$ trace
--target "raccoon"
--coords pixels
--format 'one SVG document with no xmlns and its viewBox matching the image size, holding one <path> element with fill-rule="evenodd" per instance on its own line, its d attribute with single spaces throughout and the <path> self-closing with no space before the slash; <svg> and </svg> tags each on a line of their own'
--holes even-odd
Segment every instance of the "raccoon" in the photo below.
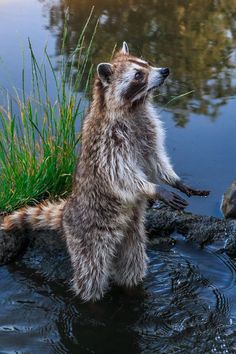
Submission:
<svg viewBox="0 0 236 354">
<path fill-rule="evenodd" d="M 92 101 L 83 125 L 82 136 L 82 145 L 74 178 L 72 194 L 68 199 L 53 203 L 48 202 L 35 207 L 26 207 L 4 218 L 2 229 L 9 230 L 31 226 L 33 229 L 48 228 L 62 231 L 65 237 L 73 269 L 73 287 L 76 294 L 84 301 L 95 301 L 101 299 L 107 290 L 111 281 L 121 286 L 132 287 L 140 283 L 144 278 L 147 268 L 146 238 L 144 224 L 145 209 L 148 199 L 159 200 L 176 209 L 184 210 L 188 203 L 176 194 L 163 188 L 159 183 L 163 182 L 189 195 L 209 195 L 208 191 L 197 190 L 185 185 L 174 171 L 164 147 L 164 130 L 151 101 L 152 92 L 163 84 L 169 74 L 169 68 L 155 68 L 146 61 L 129 54 L 128 44 L 124 42 L 122 49 L 118 51 L 111 63 L 100 63 L 97 67 L 97 74 L 94 81 Z"/>
</svg>

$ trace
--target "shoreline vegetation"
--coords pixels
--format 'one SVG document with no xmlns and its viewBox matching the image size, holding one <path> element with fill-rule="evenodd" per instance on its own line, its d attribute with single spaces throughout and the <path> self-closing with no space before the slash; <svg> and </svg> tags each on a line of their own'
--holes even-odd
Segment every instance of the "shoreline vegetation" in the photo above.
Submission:
<svg viewBox="0 0 236 354">
<path fill-rule="evenodd" d="M 8 103 L 7 108 L 0 106 L 0 213 L 10 212 L 27 204 L 34 204 L 44 199 L 55 199 L 67 195 L 71 189 L 73 171 L 74 171 L 77 157 L 76 148 L 81 138 L 80 134 L 76 131 L 76 127 L 80 126 L 87 100 L 86 98 L 93 69 L 90 63 L 92 42 L 96 31 L 96 25 L 91 38 L 85 43 L 86 31 L 92 14 L 92 10 L 78 40 L 76 47 L 69 56 L 64 55 L 64 49 L 69 34 L 67 30 L 67 22 L 65 22 L 63 39 L 61 45 L 60 63 L 55 69 L 45 46 L 44 53 L 44 60 L 40 64 L 35 56 L 32 45 L 29 39 L 29 53 L 31 60 L 31 93 L 28 97 L 25 91 L 25 68 L 22 69 L 22 88 L 21 93 L 15 91 L 15 97 L 7 97 Z M 56 94 L 54 99 L 50 99 L 49 86 L 54 85 Z"/>
<path fill-rule="evenodd" d="M 27 95 L 25 88 L 25 69 L 23 63 L 22 74 L 22 91 L 15 91 L 14 97 L 7 95 L 8 107 L 0 106 L 0 214 L 10 213 L 14 210 L 27 205 L 33 205 L 45 199 L 56 199 L 67 196 L 71 190 L 72 180 L 77 158 L 77 148 L 81 139 L 80 128 L 88 101 L 91 79 L 94 72 L 92 61 L 92 45 L 98 24 L 97 22 L 88 40 L 86 33 L 93 14 L 93 7 L 82 30 L 75 48 L 70 55 L 66 55 L 65 48 L 69 36 L 67 24 L 70 16 L 65 12 L 65 21 L 59 61 L 56 68 L 47 51 L 47 47 L 44 48 L 44 59 L 41 64 L 35 56 L 32 44 L 29 38 L 29 53 L 31 61 L 31 94 Z M 161 110 L 174 101 L 194 92 L 190 91 L 171 98 Z M 54 86 L 55 92 L 55 99 L 50 97 L 49 84 Z"/>
</svg>

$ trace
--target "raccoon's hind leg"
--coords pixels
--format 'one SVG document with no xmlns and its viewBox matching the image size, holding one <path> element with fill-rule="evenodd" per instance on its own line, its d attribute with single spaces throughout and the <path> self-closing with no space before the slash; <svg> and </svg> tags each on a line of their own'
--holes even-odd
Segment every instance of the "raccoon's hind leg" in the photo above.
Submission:
<svg viewBox="0 0 236 354">
<path fill-rule="evenodd" d="M 124 238 L 118 247 L 117 255 L 115 259 L 114 267 L 113 272 L 113 279 L 116 284 L 122 286 L 131 287 L 135 286 L 141 282 L 146 274 L 148 258 L 146 252 L 146 245 L 147 241 L 145 233 L 144 224 L 144 215 L 146 207 L 146 201 L 141 201 L 137 203 L 137 206 L 133 208 L 133 214 L 130 220 L 128 227 L 125 232 Z"/>
<path fill-rule="evenodd" d="M 77 235 L 73 236 L 66 233 L 66 239 L 71 259 L 74 274 L 73 279 L 73 288 L 76 294 L 84 301 L 96 301 L 102 298 L 108 287 L 109 277 L 110 277 L 111 265 L 114 255 L 114 247 L 115 247 L 113 235 L 108 234 L 107 232 L 102 232 L 97 230 L 87 235 L 83 235 L 83 238 Z"/>
</svg>

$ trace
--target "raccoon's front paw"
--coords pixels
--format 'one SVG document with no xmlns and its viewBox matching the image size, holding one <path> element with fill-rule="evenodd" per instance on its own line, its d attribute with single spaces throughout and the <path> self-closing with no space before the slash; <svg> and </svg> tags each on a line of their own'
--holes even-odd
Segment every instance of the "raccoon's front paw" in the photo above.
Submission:
<svg viewBox="0 0 236 354">
<path fill-rule="evenodd" d="M 158 199 L 168 205 L 175 209 L 180 210 L 182 210 L 186 208 L 188 204 L 185 200 L 178 195 L 172 192 L 170 192 L 163 188 L 164 187 L 157 186 L 156 191 L 157 199 Z"/>
</svg>

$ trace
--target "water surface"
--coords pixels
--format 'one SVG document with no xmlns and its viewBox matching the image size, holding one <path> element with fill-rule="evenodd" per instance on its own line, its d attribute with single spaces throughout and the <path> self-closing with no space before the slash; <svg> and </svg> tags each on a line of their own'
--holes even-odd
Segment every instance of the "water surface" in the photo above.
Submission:
<svg viewBox="0 0 236 354">
<path fill-rule="evenodd" d="M 92 306 L 81 304 L 72 296 L 67 287 L 59 282 L 47 282 L 45 278 L 29 269 L 15 264 L 0 268 L 0 353 L 191 353 L 236 353 L 236 348 L 235 263 L 215 248 L 198 249 L 194 244 L 186 243 L 180 235 L 176 235 L 176 245 L 166 249 L 152 244 L 149 251 L 150 261 L 149 270 L 142 293 L 131 296 L 117 289 L 113 289 L 102 302 Z M 202 214 L 221 216 L 219 208 L 222 194 L 236 176 L 235 154 L 236 150 L 236 121 L 235 116 L 236 100 L 236 51 L 236 0 L 208 1 L 196 1 L 122 0 L 116 1 L 98 0 L 94 10 L 94 17 L 87 33 L 87 42 L 92 35 L 94 22 L 99 18 L 99 25 L 94 43 L 92 60 L 95 64 L 109 60 L 112 50 L 126 39 L 132 52 L 159 66 L 169 66 L 172 74 L 155 99 L 156 107 L 166 125 L 168 150 L 178 174 L 194 186 L 211 190 L 210 198 L 192 198 L 188 210 Z M 0 86 L 12 92 L 14 87 L 21 90 L 22 51 L 25 50 L 26 90 L 30 90 L 30 64 L 27 52 L 27 42 L 30 37 L 37 57 L 42 58 L 45 42 L 54 65 L 58 66 L 66 7 L 70 13 L 69 28 L 69 40 L 66 47 L 66 56 L 72 52 L 76 44 L 79 34 L 94 3 L 90 1 L 63 0 L 8 0 L 0 1 Z M 165 106 L 173 97 L 190 91 L 194 92 Z M 0 102 L 4 102 L 4 94 Z"/>
</svg>

